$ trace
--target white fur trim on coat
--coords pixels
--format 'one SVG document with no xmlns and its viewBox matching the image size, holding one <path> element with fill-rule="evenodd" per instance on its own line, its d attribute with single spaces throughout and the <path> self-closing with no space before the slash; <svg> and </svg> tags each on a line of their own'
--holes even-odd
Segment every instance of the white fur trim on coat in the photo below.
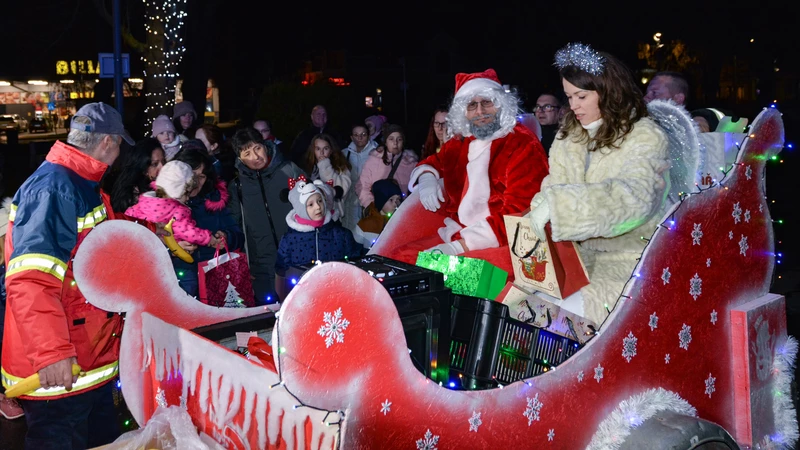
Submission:
<svg viewBox="0 0 800 450">
<path fill-rule="evenodd" d="M 432 173 L 438 181 L 441 177 L 439 172 L 432 166 L 425 164 L 418 166 L 411 172 L 408 188 L 409 192 L 414 192 L 419 178 L 423 173 L 428 172 Z"/>
</svg>

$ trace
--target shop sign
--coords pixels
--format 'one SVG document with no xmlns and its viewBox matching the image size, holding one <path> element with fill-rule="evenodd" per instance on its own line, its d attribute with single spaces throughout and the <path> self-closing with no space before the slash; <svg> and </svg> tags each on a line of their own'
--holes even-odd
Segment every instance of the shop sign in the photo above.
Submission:
<svg viewBox="0 0 800 450">
<path fill-rule="evenodd" d="M 96 75 L 100 73 L 100 63 L 90 60 L 60 60 L 56 62 L 56 73 L 59 75 L 80 75 L 78 74 Z"/>
</svg>

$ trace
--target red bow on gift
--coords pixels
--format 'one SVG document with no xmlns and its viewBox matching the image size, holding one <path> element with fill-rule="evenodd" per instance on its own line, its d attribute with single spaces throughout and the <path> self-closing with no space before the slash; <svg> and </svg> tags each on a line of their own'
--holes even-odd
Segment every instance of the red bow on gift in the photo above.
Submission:
<svg viewBox="0 0 800 450">
<path fill-rule="evenodd" d="M 301 174 L 296 178 L 291 178 L 291 176 L 288 180 L 288 183 L 289 189 L 293 189 L 295 187 L 296 183 L 300 181 L 307 182 L 307 181 L 306 177 L 302 174 Z"/>
</svg>

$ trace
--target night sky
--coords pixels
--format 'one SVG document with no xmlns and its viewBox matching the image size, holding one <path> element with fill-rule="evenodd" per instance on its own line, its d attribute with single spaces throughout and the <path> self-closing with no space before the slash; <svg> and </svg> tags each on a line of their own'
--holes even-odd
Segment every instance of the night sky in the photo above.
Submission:
<svg viewBox="0 0 800 450">
<path fill-rule="evenodd" d="M 469 56 L 469 66 L 463 70 L 493 66 L 510 83 L 519 83 L 524 77 L 545 77 L 554 73 L 550 65 L 555 51 L 569 41 L 581 41 L 610 52 L 635 66 L 637 42 L 650 40 L 655 31 L 663 32 L 664 39 L 680 38 L 697 51 L 726 55 L 756 51 L 779 60 L 783 64 L 797 64 L 785 59 L 798 51 L 798 38 L 794 29 L 795 15 L 780 7 L 764 8 L 733 6 L 723 1 L 669 2 L 641 2 L 635 9 L 610 2 L 547 2 L 531 1 L 487 2 L 492 8 L 473 9 L 459 1 L 353 2 L 293 2 L 190 0 L 217 8 L 209 18 L 202 17 L 203 11 L 188 16 L 186 32 L 204 47 L 203 55 L 246 71 L 257 70 L 267 60 L 272 59 L 285 66 L 296 66 L 305 54 L 322 49 L 346 48 L 353 52 L 382 53 L 398 56 L 415 51 L 440 31 L 448 33 Z M 113 51 L 111 28 L 98 14 L 96 4 L 104 0 L 46 0 L 35 2 L 4 2 L 0 23 L 4 44 L 0 76 L 36 77 L 53 76 L 55 60 L 93 58 L 99 51 Z M 141 35 L 142 1 L 122 0 L 124 22 Z"/>
</svg>

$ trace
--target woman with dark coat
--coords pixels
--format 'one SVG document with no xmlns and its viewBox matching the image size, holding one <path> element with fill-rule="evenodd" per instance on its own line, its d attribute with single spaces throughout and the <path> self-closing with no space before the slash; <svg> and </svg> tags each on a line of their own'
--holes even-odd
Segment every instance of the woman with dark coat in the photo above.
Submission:
<svg viewBox="0 0 800 450">
<path fill-rule="evenodd" d="M 229 251 L 234 251 L 242 249 L 244 245 L 244 235 L 239 225 L 233 217 L 226 205 L 230 197 L 225 181 L 218 179 L 211 160 L 202 150 L 186 146 L 176 155 L 175 160 L 188 164 L 193 170 L 197 179 L 197 187 L 190 192 L 187 204 L 192 212 L 192 217 L 196 222 L 199 228 L 208 229 L 218 238 L 224 233 Z M 201 246 L 196 249 L 193 254 L 194 263 L 190 264 L 181 260 L 176 257 L 172 257 L 173 264 L 181 286 L 189 295 L 198 296 L 198 263 L 212 259 L 215 252 L 214 248 Z M 219 253 L 225 253 L 224 247 Z"/>
</svg>

